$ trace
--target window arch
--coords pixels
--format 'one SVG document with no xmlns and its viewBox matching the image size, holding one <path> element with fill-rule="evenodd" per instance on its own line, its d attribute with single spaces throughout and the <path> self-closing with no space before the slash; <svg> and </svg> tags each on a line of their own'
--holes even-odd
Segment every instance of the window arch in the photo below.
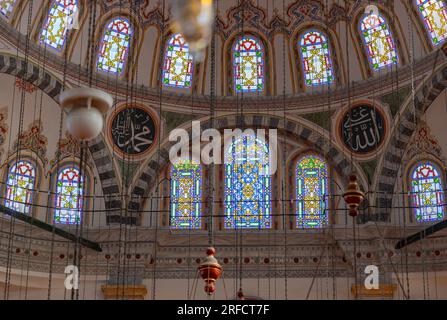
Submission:
<svg viewBox="0 0 447 320">
<path fill-rule="evenodd" d="M 301 35 L 299 42 L 300 51 L 305 84 L 308 86 L 331 84 L 335 81 L 330 47 L 326 36 L 322 33 L 316 30 L 310 30 Z"/>
<path fill-rule="evenodd" d="M 416 0 L 416 4 L 419 13 L 421 17 L 424 22 L 427 33 L 428 33 L 433 45 L 437 46 L 446 40 L 447 36 L 447 11 L 445 2 L 441 0 Z"/>
<path fill-rule="evenodd" d="M 69 166 L 59 170 L 56 183 L 56 187 L 53 222 L 60 224 L 80 224 L 82 220 L 84 184 L 84 179 L 81 175 L 79 168 L 76 166 Z"/>
<path fill-rule="evenodd" d="M 249 93 L 252 92 L 260 92 L 264 91 L 265 81 L 264 71 L 265 67 L 265 50 L 261 41 L 255 37 L 250 35 L 246 35 L 236 39 L 232 49 L 233 75 L 234 89 L 236 93 L 245 92 Z"/>
<path fill-rule="evenodd" d="M 30 162 L 26 160 L 19 160 L 11 166 L 8 172 L 6 188 L 5 205 L 8 208 L 25 214 L 29 214 L 31 210 L 33 191 L 35 189 L 36 175 L 36 170 L 34 165 Z"/>
<path fill-rule="evenodd" d="M 226 229 L 243 228 L 271 228 L 271 178 L 269 170 L 269 152 L 267 143 L 259 139 L 252 133 L 244 132 L 232 142 L 225 152 L 225 198 L 224 202 L 225 210 L 225 220 L 224 224 Z"/>
<path fill-rule="evenodd" d="M 43 27 L 40 38 L 40 42 L 53 48 L 59 51 L 63 49 L 66 41 L 66 37 L 70 26 L 76 23 L 76 17 L 78 13 L 78 0 L 53 0 L 51 3 L 48 15 L 44 24 Z"/>
<path fill-rule="evenodd" d="M 360 21 L 360 29 L 363 40 L 371 67 L 375 72 L 381 69 L 398 63 L 398 57 L 394 41 L 388 24 L 387 23 L 385 18 L 381 15 L 376 15 L 375 13 L 371 13 L 363 16 L 363 17 Z"/>
<path fill-rule="evenodd" d="M 190 88 L 192 84 L 193 70 L 193 58 L 190 52 L 189 45 L 181 34 L 173 34 L 169 39 L 165 52 L 163 71 L 163 85 L 181 88 Z"/>
<path fill-rule="evenodd" d="M 128 57 L 130 46 L 130 42 L 133 35 L 133 31 L 131 23 L 126 18 L 119 17 L 112 20 L 107 24 L 100 46 L 97 65 L 98 70 L 120 75 L 122 74 Z"/>
<path fill-rule="evenodd" d="M 9 16 L 13 9 L 16 0 L 0 0 L 0 12 L 4 17 L 9 18 Z"/>
<path fill-rule="evenodd" d="M 442 220 L 444 216 L 444 185 L 442 177 L 438 168 L 432 161 L 421 161 L 416 164 L 410 172 L 410 179 L 411 192 L 410 197 L 411 207 L 414 208 L 414 216 L 417 222 L 426 222 Z"/>
<path fill-rule="evenodd" d="M 180 160 L 171 166 L 170 174 L 171 182 L 171 193 L 170 224 L 172 229 L 202 229 L 202 223 L 201 211 L 202 203 L 202 170 L 201 165 L 189 160 Z"/>
<path fill-rule="evenodd" d="M 329 192 L 328 183 L 328 169 L 326 161 L 319 156 L 312 154 L 308 154 L 298 159 L 295 168 L 296 215 L 296 228 L 320 228 L 326 225 L 328 218 L 328 196 Z"/>
</svg>

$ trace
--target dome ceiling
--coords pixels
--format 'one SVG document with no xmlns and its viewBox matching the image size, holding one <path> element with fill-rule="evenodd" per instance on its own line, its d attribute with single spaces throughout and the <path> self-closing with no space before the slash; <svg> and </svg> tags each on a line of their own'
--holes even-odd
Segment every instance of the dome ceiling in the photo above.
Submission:
<svg viewBox="0 0 447 320">
<path fill-rule="evenodd" d="M 218 17 L 216 33 L 215 68 L 212 75 L 210 48 L 201 64 L 192 60 L 190 67 L 191 75 L 186 86 L 167 85 L 163 75 L 171 35 L 170 2 L 142 1 L 97 1 L 96 10 L 89 14 L 92 4 L 80 2 L 79 23 L 68 35 L 62 50 L 47 45 L 45 50 L 39 38 L 42 34 L 43 23 L 35 25 L 29 32 L 31 36 L 28 49 L 26 38 L 29 6 L 16 7 L 0 21 L 4 42 L 7 47 L 20 43 L 20 56 L 28 51 L 28 59 L 62 78 L 66 68 L 66 79 L 70 85 L 89 81 L 88 63 L 93 66 L 92 82 L 97 86 L 110 91 L 115 91 L 124 98 L 130 96 L 146 102 L 159 102 L 161 96 L 166 108 L 205 112 L 209 107 L 210 84 L 214 79 L 217 98 L 217 109 L 231 110 L 242 101 L 244 110 L 283 109 L 305 112 L 319 109 L 323 105 L 331 104 L 336 106 L 344 103 L 348 92 L 353 96 L 364 97 L 370 96 L 372 92 L 385 92 L 410 83 L 412 74 L 419 79 L 438 62 L 446 58 L 438 54 L 425 29 L 423 21 L 416 11 L 416 6 L 403 1 L 379 1 L 378 8 L 381 21 L 386 28 L 384 35 L 389 37 L 393 50 L 382 62 L 369 55 L 370 50 L 362 36 L 365 12 L 370 1 L 324 1 L 314 0 L 282 1 L 260 0 L 242 0 L 238 1 L 215 1 Z M 244 35 L 257 39 L 262 53 L 260 58 L 262 78 L 260 89 L 238 92 L 233 43 Z M 130 28 L 128 41 L 129 49 L 118 73 L 105 68 L 106 59 L 101 62 L 101 50 L 105 32 L 118 18 Z M 304 41 L 315 41 L 315 35 L 321 35 L 319 54 L 327 53 L 328 61 L 317 61 L 319 55 L 313 56 L 310 49 L 306 52 Z M 32 20 L 45 21 L 48 4 L 35 1 L 32 11 Z M 327 71 L 318 73 L 324 69 L 317 64 L 326 63 Z M 414 66 L 409 62 L 413 56 L 415 60 Z M 17 55 L 13 50 L 9 50 L 12 56 Z M 313 61 L 315 74 L 311 74 Z M 160 87 L 160 75 L 163 83 Z"/>
</svg>

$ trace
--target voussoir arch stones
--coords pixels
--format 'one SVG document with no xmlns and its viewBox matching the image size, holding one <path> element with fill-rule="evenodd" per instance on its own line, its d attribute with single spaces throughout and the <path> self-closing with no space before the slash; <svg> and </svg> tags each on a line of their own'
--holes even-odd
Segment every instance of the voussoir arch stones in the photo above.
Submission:
<svg viewBox="0 0 447 320">
<path fill-rule="evenodd" d="M 102 135 L 89 142 L 88 146 L 93 160 L 98 172 L 105 200 L 105 206 L 107 210 L 107 223 L 118 223 L 123 220 L 120 214 L 122 206 L 122 202 L 119 195 L 120 191 L 115 171 L 113 167 L 113 163 L 111 154 L 106 144 Z M 10 55 L 4 53 L 0 53 L 0 73 L 7 74 L 20 78 L 34 85 L 43 91 L 57 103 L 59 103 L 59 96 L 63 89 L 63 83 L 56 77 L 39 66 L 29 61 L 27 62 L 24 58 Z"/>
<path fill-rule="evenodd" d="M 244 115 L 245 116 L 228 115 L 215 118 L 213 127 L 220 130 L 222 129 L 238 127 L 252 127 L 275 128 L 294 134 L 301 140 L 308 144 L 318 151 L 328 156 L 338 172 L 344 176 L 348 175 L 350 171 L 350 160 L 324 136 L 320 133 L 307 127 L 293 119 L 280 117 L 269 115 L 254 114 Z M 160 170 L 169 164 L 169 149 L 173 142 L 166 142 L 161 145 L 160 149 L 153 154 L 140 172 L 138 178 L 134 181 L 128 205 L 129 212 L 137 212 L 143 207 L 145 198 L 147 197 L 151 188 L 156 184 Z M 201 122 L 201 129 L 204 130 L 210 127 L 210 119 Z"/>
<path fill-rule="evenodd" d="M 401 107 L 400 111 L 395 120 L 390 139 L 381 158 L 376 172 L 377 178 L 374 189 L 378 191 L 376 199 L 376 213 L 371 216 L 370 220 L 390 222 L 393 194 L 405 151 L 421 117 L 433 102 L 447 86 L 447 64 L 445 63 L 439 67 L 419 85 L 415 93 L 414 108 L 411 94 Z"/>
</svg>

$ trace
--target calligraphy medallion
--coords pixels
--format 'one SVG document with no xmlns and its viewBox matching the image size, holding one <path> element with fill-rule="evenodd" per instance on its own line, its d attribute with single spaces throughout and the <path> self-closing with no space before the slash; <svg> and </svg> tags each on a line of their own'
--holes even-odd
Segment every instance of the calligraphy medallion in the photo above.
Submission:
<svg viewBox="0 0 447 320">
<path fill-rule="evenodd" d="M 116 110 L 109 119 L 108 132 L 109 138 L 113 143 L 115 147 L 119 150 L 120 155 L 127 159 L 132 159 L 139 158 L 147 153 L 151 148 L 154 143 L 156 136 L 156 124 L 152 115 L 145 107 L 137 105 L 127 106 L 129 105 L 124 105 Z"/>
<path fill-rule="evenodd" d="M 364 158 L 379 151 L 385 141 L 387 132 L 387 119 L 380 107 L 362 103 L 354 106 L 343 112 L 338 122 L 339 137 L 338 137 L 341 142 L 349 151 L 362 158 Z"/>
</svg>

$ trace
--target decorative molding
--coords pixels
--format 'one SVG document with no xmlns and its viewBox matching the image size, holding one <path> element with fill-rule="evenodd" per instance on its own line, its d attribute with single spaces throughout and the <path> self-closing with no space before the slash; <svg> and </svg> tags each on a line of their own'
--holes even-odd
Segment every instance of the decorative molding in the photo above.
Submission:
<svg viewBox="0 0 447 320">
<path fill-rule="evenodd" d="M 416 131 L 413 136 L 406 153 L 405 157 L 407 161 L 418 155 L 426 153 L 430 154 L 442 160 L 442 150 L 440 145 L 436 138 L 432 135 L 430 129 L 425 122 L 421 121 Z"/>
<path fill-rule="evenodd" d="M 398 287 L 394 284 L 381 284 L 380 286 L 379 284 L 379 289 L 367 289 L 362 285 L 352 285 L 351 288 L 351 293 L 356 297 L 375 297 L 392 298 L 397 288 Z"/>
<path fill-rule="evenodd" d="M 44 165 L 48 162 L 47 155 L 47 147 L 48 141 L 46 137 L 42 134 L 43 128 L 41 120 L 35 120 L 29 125 L 27 130 L 21 133 L 18 138 L 14 143 L 14 148 L 9 154 L 11 157 L 16 151 L 25 149 L 33 151 L 42 161 Z"/>
<path fill-rule="evenodd" d="M 6 140 L 6 135 L 9 129 L 9 128 L 6 121 L 8 116 L 8 107 L 2 107 L 1 109 L 0 107 L 0 156 L 3 154 L 4 150 L 1 146 L 3 145 Z"/>
<path fill-rule="evenodd" d="M 28 82 L 22 78 L 16 77 L 15 85 L 18 89 L 23 90 L 27 93 L 32 94 L 30 93 L 34 93 L 37 89 L 35 85 L 31 83 Z"/>
<path fill-rule="evenodd" d="M 147 289 L 145 285 L 137 285 L 133 286 L 129 285 L 102 285 L 101 289 L 106 299 L 121 299 L 123 298 L 131 300 L 143 300 L 147 293 Z"/>
</svg>

